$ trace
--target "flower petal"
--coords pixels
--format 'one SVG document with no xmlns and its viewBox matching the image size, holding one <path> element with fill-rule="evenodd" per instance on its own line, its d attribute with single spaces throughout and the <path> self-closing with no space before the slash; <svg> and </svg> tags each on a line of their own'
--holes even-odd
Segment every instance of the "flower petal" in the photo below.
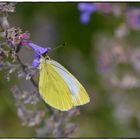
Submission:
<svg viewBox="0 0 140 140">
<path fill-rule="evenodd" d="M 35 58 L 32 63 L 32 67 L 34 68 L 38 68 L 38 67 L 40 63 L 40 58 Z"/>
<path fill-rule="evenodd" d="M 79 3 L 78 5 L 78 9 L 83 12 L 93 12 L 98 10 L 98 7 L 96 3 Z"/>
<path fill-rule="evenodd" d="M 90 14 L 86 13 L 82 13 L 80 16 L 80 20 L 83 24 L 87 24 L 89 22 L 90 18 Z"/>
<path fill-rule="evenodd" d="M 49 48 L 44 48 L 37 45 L 31 42 L 28 43 L 29 47 L 30 47 L 35 50 L 35 52 L 39 54 L 39 55 L 42 54 L 46 53 L 51 49 Z"/>
</svg>

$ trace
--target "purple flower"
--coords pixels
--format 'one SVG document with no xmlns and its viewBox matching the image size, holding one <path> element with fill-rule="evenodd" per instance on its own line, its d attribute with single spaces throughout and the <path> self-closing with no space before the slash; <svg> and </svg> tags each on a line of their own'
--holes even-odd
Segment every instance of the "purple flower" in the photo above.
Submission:
<svg viewBox="0 0 140 140">
<path fill-rule="evenodd" d="M 80 20 L 83 24 L 87 24 L 89 22 L 90 18 L 90 15 L 92 14 L 86 13 L 82 13 L 80 16 Z"/>
<path fill-rule="evenodd" d="M 140 9 L 136 8 L 131 8 L 128 13 L 128 21 L 131 27 L 135 29 L 140 29 Z"/>
<path fill-rule="evenodd" d="M 81 13 L 80 17 L 80 21 L 84 24 L 87 24 L 89 22 L 91 14 L 99 9 L 98 8 L 98 7 L 96 3 L 79 3 L 78 5 L 78 9 L 79 9 Z"/>
<path fill-rule="evenodd" d="M 29 48 L 30 46 L 33 50 L 34 48 L 35 53 L 34 58 L 32 65 L 35 69 L 36 68 L 38 67 L 40 62 L 40 58 L 42 54 L 46 53 L 52 49 L 50 48 L 44 48 L 37 45 L 31 42 L 27 43 Z"/>
</svg>

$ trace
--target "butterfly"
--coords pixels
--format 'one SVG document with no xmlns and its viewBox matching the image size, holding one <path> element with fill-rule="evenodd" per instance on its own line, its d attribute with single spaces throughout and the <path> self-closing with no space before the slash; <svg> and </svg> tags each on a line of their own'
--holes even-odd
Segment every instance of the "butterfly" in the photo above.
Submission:
<svg viewBox="0 0 140 140">
<path fill-rule="evenodd" d="M 49 56 L 45 56 L 40 58 L 39 71 L 40 74 L 39 79 L 39 92 L 42 97 L 46 103 L 56 109 L 63 111 L 67 111 L 74 107 L 74 106 L 78 106 L 83 105 L 89 102 L 90 100 L 90 99 L 85 89 L 84 88 L 76 78 L 65 68 L 62 65 L 55 61 L 49 58 Z"/>
</svg>

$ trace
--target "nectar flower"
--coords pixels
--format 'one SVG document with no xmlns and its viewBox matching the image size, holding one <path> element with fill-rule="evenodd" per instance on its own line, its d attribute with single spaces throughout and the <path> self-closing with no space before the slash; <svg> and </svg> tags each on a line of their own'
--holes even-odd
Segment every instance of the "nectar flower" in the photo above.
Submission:
<svg viewBox="0 0 140 140">
<path fill-rule="evenodd" d="M 31 42 L 28 42 L 28 46 L 32 48 L 32 50 L 33 48 L 35 52 L 34 57 L 34 59 L 32 65 L 35 69 L 36 68 L 39 66 L 41 54 L 42 56 L 45 52 L 46 53 L 52 49 L 50 48 L 44 48 L 37 45 Z"/>
<path fill-rule="evenodd" d="M 96 11 L 98 10 L 98 8 L 97 4 L 93 3 L 79 3 L 78 5 L 78 9 L 79 9 L 81 13 L 80 17 L 80 21 L 84 24 L 87 24 L 89 22 L 91 14 Z"/>
</svg>

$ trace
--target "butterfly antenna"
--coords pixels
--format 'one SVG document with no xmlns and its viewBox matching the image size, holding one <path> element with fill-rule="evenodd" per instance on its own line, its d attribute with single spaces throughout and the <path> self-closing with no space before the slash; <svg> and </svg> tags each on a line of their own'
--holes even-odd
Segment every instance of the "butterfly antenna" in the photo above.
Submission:
<svg viewBox="0 0 140 140">
<path fill-rule="evenodd" d="M 66 43 L 62 43 L 64 44 L 61 44 L 54 48 L 48 48 L 50 49 L 49 52 L 46 53 L 48 53 L 53 51 L 59 48 L 67 46 L 66 45 Z M 37 54 L 41 56 L 39 57 L 45 57 L 41 54 L 39 53 Z"/>
<path fill-rule="evenodd" d="M 59 48 L 67 46 L 66 45 L 66 43 L 62 43 L 64 44 L 61 44 L 56 47 L 51 49 L 51 51 L 53 51 Z"/>
</svg>

